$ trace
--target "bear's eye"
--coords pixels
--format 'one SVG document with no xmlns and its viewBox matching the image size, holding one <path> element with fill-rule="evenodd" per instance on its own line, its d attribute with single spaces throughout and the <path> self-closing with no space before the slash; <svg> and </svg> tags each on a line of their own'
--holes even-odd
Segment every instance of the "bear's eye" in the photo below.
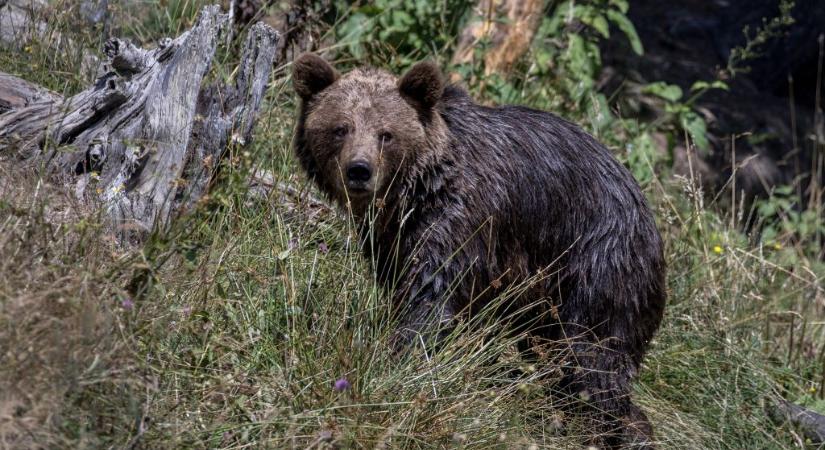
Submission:
<svg viewBox="0 0 825 450">
<path fill-rule="evenodd" d="M 345 136 L 347 135 L 349 130 L 346 126 L 342 125 L 338 126 L 333 129 L 333 133 L 336 137 L 340 138 Z"/>
<path fill-rule="evenodd" d="M 393 138 L 393 135 L 389 132 L 383 132 L 379 135 L 379 139 L 382 144 L 387 144 L 391 142 Z"/>
</svg>

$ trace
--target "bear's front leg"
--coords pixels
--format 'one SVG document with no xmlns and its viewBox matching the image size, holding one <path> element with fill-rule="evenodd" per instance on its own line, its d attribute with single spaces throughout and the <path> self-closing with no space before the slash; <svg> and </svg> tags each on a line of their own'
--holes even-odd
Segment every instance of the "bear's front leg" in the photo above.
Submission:
<svg viewBox="0 0 825 450">
<path fill-rule="evenodd" d="M 461 272 L 459 265 L 451 262 L 439 265 L 434 254 L 427 260 L 414 265 L 402 275 L 393 297 L 397 321 L 397 327 L 393 340 L 393 346 L 396 351 L 408 350 L 412 348 L 437 349 L 453 329 L 456 306 L 454 301 L 456 274 Z"/>
</svg>

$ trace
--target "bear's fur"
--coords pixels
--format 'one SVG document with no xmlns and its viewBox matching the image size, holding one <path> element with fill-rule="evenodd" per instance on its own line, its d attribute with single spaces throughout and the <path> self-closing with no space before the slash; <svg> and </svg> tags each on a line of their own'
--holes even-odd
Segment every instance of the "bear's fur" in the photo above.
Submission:
<svg viewBox="0 0 825 450">
<path fill-rule="evenodd" d="M 472 312 L 514 284 L 533 278 L 532 286 L 521 295 L 523 301 L 538 305 L 525 315 L 520 327 L 536 337 L 569 342 L 578 368 L 567 371 L 564 384 L 573 393 L 585 391 L 594 411 L 599 411 L 608 446 L 651 445 L 652 430 L 641 410 L 630 401 L 631 381 L 662 318 L 666 299 L 663 245 L 646 201 L 633 177 L 599 142 L 575 125 L 549 113 L 518 106 L 492 108 L 478 105 L 459 87 L 445 86 L 438 67 L 429 62 L 419 63 L 400 79 L 386 72 L 370 68 L 354 70 L 342 76 L 318 55 L 304 54 L 294 62 L 293 83 L 302 100 L 293 144 L 298 158 L 312 181 L 363 222 L 360 230 L 368 259 L 374 262 L 379 281 L 392 290 L 399 308 L 403 307 L 400 337 L 408 340 L 419 334 L 435 338 L 460 313 Z"/>
</svg>

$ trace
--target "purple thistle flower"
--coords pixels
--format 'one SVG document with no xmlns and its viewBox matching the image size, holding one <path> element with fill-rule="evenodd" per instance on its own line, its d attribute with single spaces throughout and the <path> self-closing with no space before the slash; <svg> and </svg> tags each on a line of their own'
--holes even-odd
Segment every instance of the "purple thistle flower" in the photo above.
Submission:
<svg viewBox="0 0 825 450">
<path fill-rule="evenodd" d="M 132 300 L 128 298 L 124 298 L 121 302 L 121 307 L 126 310 L 131 310 L 134 306 L 134 304 Z"/>
<path fill-rule="evenodd" d="M 320 252 L 323 254 L 327 254 L 329 251 L 329 249 L 326 243 L 325 242 L 321 242 L 318 247 Z"/>
<path fill-rule="evenodd" d="M 350 388 L 351 386 L 350 382 L 345 378 L 340 378 L 334 382 L 334 389 L 339 392 L 342 392 Z"/>
</svg>

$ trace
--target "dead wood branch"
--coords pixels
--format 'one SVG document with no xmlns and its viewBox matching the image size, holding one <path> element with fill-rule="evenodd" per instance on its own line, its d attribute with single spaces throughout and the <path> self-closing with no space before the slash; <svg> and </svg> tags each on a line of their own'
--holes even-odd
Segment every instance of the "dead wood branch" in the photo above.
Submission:
<svg viewBox="0 0 825 450">
<path fill-rule="evenodd" d="M 787 422 L 800 431 L 804 437 L 808 439 L 814 444 L 820 444 L 825 443 L 825 416 L 805 408 L 782 399 L 768 407 L 768 414 L 774 422 L 780 425 Z"/>
</svg>

